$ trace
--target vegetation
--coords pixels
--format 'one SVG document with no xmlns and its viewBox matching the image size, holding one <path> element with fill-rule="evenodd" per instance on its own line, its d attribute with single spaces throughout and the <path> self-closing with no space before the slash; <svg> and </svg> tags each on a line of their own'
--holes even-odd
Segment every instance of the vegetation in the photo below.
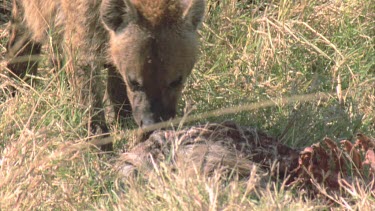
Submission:
<svg viewBox="0 0 375 211">
<path fill-rule="evenodd" d="M 328 136 L 337 141 L 344 139 L 353 141 L 358 131 L 375 138 L 375 4 L 370 0 L 335 1 L 331 0 L 292 1 L 280 0 L 208 0 L 206 17 L 201 29 L 201 48 L 200 59 L 183 93 L 180 110 L 200 118 L 185 125 L 192 125 L 232 120 L 239 124 L 256 127 L 274 137 L 279 137 L 284 144 L 295 147 L 307 146 Z M 155 169 L 155 174 L 146 178 L 122 179 L 113 168 L 117 156 L 102 154 L 88 143 L 88 134 L 86 130 L 87 117 L 85 110 L 76 106 L 73 92 L 65 81 L 64 64 L 59 67 L 51 65 L 47 55 L 43 56 L 44 64 L 39 74 L 32 79 L 37 83 L 32 87 L 26 83 L 8 77 L 4 56 L 7 37 L 7 24 L 2 24 L 0 34 L 1 67 L 0 83 L 0 209 L 73 209 L 177 210 L 254 209 L 278 210 L 283 209 L 326 209 L 333 205 L 340 209 L 369 210 L 375 209 L 375 199 L 370 187 L 353 185 L 332 201 L 316 197 L 311 197 L 302 189 L 286 188 L 283 182 L 265 175 L 256 167 L 251 177 L 244 179 L 226 179 L 218 172 L 210 177 L 177 175 L 165 165 Z M 124 136 L 116 140 L 115 154 L 121 153 L 135 141 L 134 123 L 130 119 Z M 7 87 L 15 87 L 18 91 L 17 96 L 10 96 Z M 119 125 L 111 125 L 114 136 L 122 131 Z M 330 97 L 322 99 L 314 93 L 324 93 Z M 233 108 L 234 113 L 221 112 L 227 108 Z M 238 105 L 250 110 L 239 112 Z M 310 96 L 302 101 L 295 96 Z M 213 114 L 206 118 L 208 111 L 216 110 Z M 273 102 L 264 107 L 266 101 Z"/>
</svg>

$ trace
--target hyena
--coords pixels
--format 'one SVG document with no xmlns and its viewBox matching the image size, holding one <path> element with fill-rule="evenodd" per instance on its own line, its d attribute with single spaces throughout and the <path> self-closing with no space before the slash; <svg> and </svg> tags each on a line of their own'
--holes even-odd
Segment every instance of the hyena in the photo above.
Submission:
<svg viewBox="0 0 375 211">
<path fill-rule="evenodd" d="M 111 102 L 113 113 L 122 116 L 127 116 L 131 112 L 137 124 L 142 127 L 161 121 L 168 120 L 176 115 L 176 105 L 185 81 L 196 62 L 198 45 L 197 28 L 201 21 L 204 14 L 205 0 L 13 0 L 13 7 L 11 25 L 11 35 L 7 46 L 9 58 L 39 54 L 45 41 L 52 41 L 53 47 L 63 52 L 65 61 L 74 66 L 69 74 L 72 76 L 71 84 L 79 93 L 79 102 L 90 109 L 92 116 L 90 125 L 95 132 L 96 128 L 107 131 L 103 106 L 103 95 L 102 90 L 106 89 L 105 97 Z M 21 62 L 11 62 L 7 67 L 18 77 L 25 78 L 27 69 L 31 75 L 37 72 L 37 61 L 28 60 Z M 108 75 L 106 84 L 102 84 L 102 80 L 97 77 L 103 69 L 107 69 Z"/>
</svg>

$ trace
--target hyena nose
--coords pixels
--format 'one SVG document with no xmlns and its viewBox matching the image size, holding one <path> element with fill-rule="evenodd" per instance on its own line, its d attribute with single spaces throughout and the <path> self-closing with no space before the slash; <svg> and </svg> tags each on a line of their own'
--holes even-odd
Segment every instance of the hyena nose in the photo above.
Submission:
<svg viewBox="0 0 375 211">
<path fill-rule="evenodd" d="M 156 123 L 153 118 L 149 117 L 143 117 L 140 123 L 140 126 L 143 128 Z"/>
</svg>

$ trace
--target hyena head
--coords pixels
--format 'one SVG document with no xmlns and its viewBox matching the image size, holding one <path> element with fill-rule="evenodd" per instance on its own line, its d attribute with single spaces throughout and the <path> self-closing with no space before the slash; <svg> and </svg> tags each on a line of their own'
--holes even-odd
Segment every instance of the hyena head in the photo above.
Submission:
<svg viewBox="0 0 375 211">
<path fill-rule="evenodd" d="M 110 32 L 109 53 L 112 60 L 125 82 L 128 96 L 131 105 L 134 118 L 139 126 L 143 127 L 160 121 L 167 120 L 175 116 L 177 103 L 184 84 L 193 67 L 196 60 L 198 47 L 197 28 L 204 14 L 204 0 L 103 0 L 101 7 L 101 18 L 106 28 Z M 121 92 L 126 90 L 117 90 Z"/>
</svg>

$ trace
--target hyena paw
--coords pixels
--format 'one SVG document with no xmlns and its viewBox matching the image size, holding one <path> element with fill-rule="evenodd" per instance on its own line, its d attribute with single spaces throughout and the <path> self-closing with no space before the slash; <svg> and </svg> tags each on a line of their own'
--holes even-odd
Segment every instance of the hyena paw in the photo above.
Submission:
<svg viewBox="0 0 375 211">
<path fill-rule="evenodd" d="M 108 127 L 104 124 L 91 123 L 89 128 L 90 136 L 93 136 L 97 138 L 95 139 L 99 139 L 99 141 L 97 141 L 97 146 L 101 148 L 99 149 L 102 151 L 109 152 L 113 151 L 113 143 L 101 144 L 100 145 L 100 138 L 104 138 L 109 136 L 109 131 Z"/>
</svg>

